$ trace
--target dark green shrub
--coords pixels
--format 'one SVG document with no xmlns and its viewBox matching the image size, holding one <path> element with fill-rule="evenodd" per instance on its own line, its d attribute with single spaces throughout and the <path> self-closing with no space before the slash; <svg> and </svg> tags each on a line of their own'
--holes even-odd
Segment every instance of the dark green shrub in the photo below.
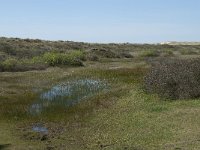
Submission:
<svg viewBox="0 0 200 150">
<path fill-rule="evenodd" d="M 200 59 L 181 60 L 179 59 L 167 59 L 163 60 L 158 62 L 159 63 L 154 64 L 150 71 L 145 78 L 145 88 L 148 92 L 155 93 L 159 94 L 161 96 L 172 99 L 183 99 L 196 98 L 200 97 Z"/>
</svg>

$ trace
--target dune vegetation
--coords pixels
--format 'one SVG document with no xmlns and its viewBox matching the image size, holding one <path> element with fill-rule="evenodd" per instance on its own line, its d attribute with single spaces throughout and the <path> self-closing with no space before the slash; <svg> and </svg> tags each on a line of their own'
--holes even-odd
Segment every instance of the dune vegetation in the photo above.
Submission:
<svg viewBox="0 0 200 150">
<path fill-rule="evenodd" d="M 117 149 L 138 150 L 164 149 L 168 150 L 181 149 L 200 149 L 200 132 L 199 127 L 200 119 L 200 104 L 199 83 L 200 67 L 199 63 L 200 45 L 188 45 L 132 44 L 128 43 L 120 44 L 102 44 L 80 43 L 68 41 L 50 41 L 10 38 L 0 38 L 0 149 L 32 150 L 49 149 L 66 149 L 70 150 L 103 149 L 113 150 Z M 37 113 L 31 113 L 33 108 Z"/>
</svg>

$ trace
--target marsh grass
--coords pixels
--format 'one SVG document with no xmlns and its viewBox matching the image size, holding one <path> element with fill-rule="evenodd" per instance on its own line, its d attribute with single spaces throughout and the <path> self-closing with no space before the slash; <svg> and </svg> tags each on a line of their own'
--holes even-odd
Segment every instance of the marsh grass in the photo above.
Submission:
<svg viewBox="0 0 200 150">
<path fill-rule="evenodd" d="M 131 69 L 109 70 L 98 70 L 88 69 L 86 72 L 83 68 L 83 71 L 78 71 L 77 73 L 73 73 L 70 75 L 66 76 L 61 72 L 64 75 L 61 75 L 61 79 L 57 80 L 57 83 L 59 82 L 68 80 L 73 79 L 73 80 L 85 78 L 98 79 L 99 79 L 109 83 L 108 84 L 112 85 L 111 90 L 110 92 L 98 95 L 91 98 L 94 102 L 93 104 L 92 102 L 88 105 L 86 109 L 80 109 L 79 110 L 80 106 L 75 106 L 72 108 L 67 109 L 64 107 L 60 106 L 55 107 L 51 107 L 45 112 L 40 116 L 37 118 L 42 118 L 46 119 L 51 118 L 50 120 L 54 118 L 58 115 L 58 117 L 66 115 L 66 114 L 77 113 L 81 110 L 80 114 L 84 114 L 83 110 L 87 111 L 91 110 L 88 107 L 94 108 L 92 107 L 98 107 L 95 103 L 100 103 L 98 99 L 104 95 L 105 94 L 107 98 L 115 96 L 119 96 L 126 92 L 126 90 L 119 92 L 121 88 L 122 87 L 118 87 L 121 83 L 132 84 L 138 82 L 142 79 L 141 77 L 141 73 L 145 73 L 143 69 L 136 68 L 138 69 Z M 27 92 L 23 93 L 15 93 L 12 97 L 12 94 L 8 96 L 5 95 L 1 97 L 1 107 L 4 109 L 1 109 L 1 116 L 4 116 L 4 118 L 24 120 L 26 118 L 31 119 L 32 117 L 28 112 L 31 105 L 36 98 L 38 93 L 34 93 L 32 90 L 34 85 L 27 85 L 27 89 L 26 87 Z M 12 87 L 13 91 L 16 88 L 23 87 L 23 85 L 20 85 L 19 82 L 21 77 L 19 75 L 18 79 L 14 78 L 10 81 L 10 85 L 7 85 L 7 89 Z M 48 89 L 53 85 L 52 83 L 46 87 L 41 84 L 46 84 L 49 82 L 45 83 L 42 83 L 42 81 L 39 85 L 41 90 L 37 89 L 42 92 L 42 89 Z M 29 77 L 28 81 L 34 80 L 34 78 L 30 79 Z M 41 77 L 37 77 L 39 81 Z M 106 101 L 104 104 L 105 108 L 106 106 Z M 56 84 L 55 80 L 53 83 L 55 83 Z M 26 74 L 30 74 L 32 73 L 28 73 Z M 66 118 L 68 117 L 64 117 L 62 118 Z M 86 103 L 88 102 L 83 102 Z M 67 113 L 70 112 L 72 113 Z"/>
</svg>

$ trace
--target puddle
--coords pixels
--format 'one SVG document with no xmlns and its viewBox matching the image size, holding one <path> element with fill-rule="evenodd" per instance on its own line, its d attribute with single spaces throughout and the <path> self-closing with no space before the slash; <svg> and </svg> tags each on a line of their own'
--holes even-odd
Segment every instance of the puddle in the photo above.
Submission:
<svg viewBox="0 0 200 150">
<path fill-rule="evenodd" d="M 64 82 L 53 87 L 48 91 L 45 92 L 41 94 L 36 102 L 31 106 L 30 111 L 31 114 L 38 114 L 45 110 L 47 108 L 51 106 L 68 106 L 72 106 L 76 104 L 80 101 L 82 100 L 90 97 L 97 94 L 102 91 L 108 89 L 108 86 L 104 81 L 91 79 L 81 79 L 77 80 L 74 80 L 66 82 Z"/>
<path fill-rule="evenodd" d="M 41 125 L 37 125 L 32 128 L 32 129 L 34 132 L 43 133 L 47 134 L 48 133 L 48 129 L 44 127 Z"/>
</svg>

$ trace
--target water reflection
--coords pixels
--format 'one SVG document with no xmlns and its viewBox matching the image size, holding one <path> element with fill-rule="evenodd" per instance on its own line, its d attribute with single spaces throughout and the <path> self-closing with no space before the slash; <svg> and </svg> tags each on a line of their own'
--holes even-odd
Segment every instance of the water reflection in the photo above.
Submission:
<svg viewBox="0 0 200 150">
<path fill-rule="evenodd" d="M 43 133 L 47 134 L 48 133 L 48 129 L 45 127 L 41 125 L 35 125 L 37 126 L 33 126 L 32 130 L 35 132 Z"/>
<path fill-rule="evenodd" d="M 38 101 L 31 106 L 30 110 L 31 114 L 38 114 L 40 113 L 47 108 L 51 106 L 61 105 L 64 106 L 71 106 L 78 103 L 81 100 L 87 98 L 96 94 L 103 90 L 106 90 L 108 86 L 107 86 L 106 82 L 100 80 L 88 79 L 79 79 L 81 80 L 77 80 L 65 82 L 60 84 L 53 87 L 48 91 L 45 92 L 41 94 Z"/>
</svg>

